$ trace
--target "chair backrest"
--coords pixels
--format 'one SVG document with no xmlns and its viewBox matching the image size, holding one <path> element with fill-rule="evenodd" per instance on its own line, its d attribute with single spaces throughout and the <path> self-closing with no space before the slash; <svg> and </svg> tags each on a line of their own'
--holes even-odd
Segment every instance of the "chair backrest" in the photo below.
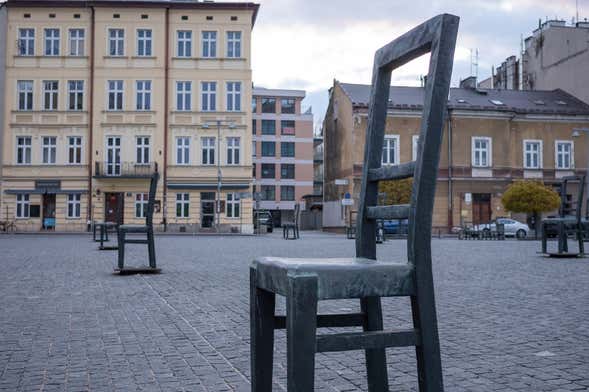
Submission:
<svg viewBox="0 0 589 392">
<path fill-rule="evenodd" d="M 563 177 L 560 190 L 561 204 L 559 213 L 561 217 L 573 215 L 569 212 L 573 212 L 578 224 L 581 220 L 582 216 L 582 206 L 584 195 L 585 182 L 586 178 L 584 175 L 577 175 L 575 176 L 571 176 Z M 570 183 L 575 183 L 578 185 L 576 201 L 569 202 L 567 199 L 568 190 Z"/>
<path fill-rule="evenodd" d="M 158 180 L 159 180 L 159 174 L 160 173 L 156 172 L 151 175 L 149 191 L 148 198 L 148 202 L 146 216 L 146 226 L 153 226 L 153 216 L 155 204 L 155 200 Z"/>
<path fill-rule="evenodd" d="M 375 54 L 365 147 L 362 183 L 358 213 L 358 226 L 356 238 L 356 256 L 376 259 L 376 223 L 378 219 L 409 219 L 408 245 L 408 261 L 416 265 L 416 273 L 431 273 L 431 232 L 433 208 L 440 152 L 459 20 L 458 16 L 443 14 L 429 20 L 381 48 Z M 391 75 L 393 70 L 429 52 L 431 53 L 428 74 L 425 85 L 424 100 L 416 161 L 392 166 L 382 166 L 382 155 L 387 113 L 389 102 L 395 100 L 394 96 L 389 98 Z M 378 182 L 384 180 L 409 178 L 414 177 L 411 205 L 377 206 L 378 190 Z"/>
</svg>

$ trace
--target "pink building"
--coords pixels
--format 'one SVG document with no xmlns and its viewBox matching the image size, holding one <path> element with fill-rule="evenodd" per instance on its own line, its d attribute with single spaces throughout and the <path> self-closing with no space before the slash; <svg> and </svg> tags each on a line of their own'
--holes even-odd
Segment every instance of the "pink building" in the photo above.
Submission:
<svg viewBox="0 0 589 392">
<path fill-rule="evenodd" d="M 252 100 L 253 126 L 253 163 L 254 191 L 259 193 L 259 202 L 257 208 L 271 212 L 275 226 L 292 219 L 295 203 L 301 202 L 303 195 L 313 194 L 313 116 L 310 109 L 302 112 L 301 103 L 305 96 L 305 91 L 276 89 L 254 88 Z"/>
</svg>

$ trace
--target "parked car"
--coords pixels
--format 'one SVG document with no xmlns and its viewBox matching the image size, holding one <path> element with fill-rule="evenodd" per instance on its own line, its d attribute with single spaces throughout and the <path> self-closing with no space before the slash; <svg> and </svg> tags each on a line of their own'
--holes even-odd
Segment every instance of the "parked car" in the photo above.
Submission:
<svg viewBox="0 0 589 392">
<path fill-rule="evenodd" d="M 269 211 L 261 210 L 259 211 L 254 211 L 254 230 L 258 230 L 258 224 L 261 226 L 265 226 L 268 233 L 274 232 L 273 231 L 273 219 L 271 214 Z"/>
<path fill-rule="evenodd" d="M 522 239 L 527 237 L 531 231 L 528 225 L 515 220 L 510 218 L 498 218 L 489 223 L 476 225 L 473 227 L 477 231 L 492 231 L 496 230 L 496 223 L 504 224 L 505 234 L 507 236 L 513 236 L 519 239 Z"/>
<path fill-rule="evenodd" d="M 407 234 L 408 230 L 408 220 L 406 219 L 400 220 L 388 220 L 384 221 L 383 225 L 384 229 L 384 233 L 387 235 L 392 235 Z"/>
</svg>

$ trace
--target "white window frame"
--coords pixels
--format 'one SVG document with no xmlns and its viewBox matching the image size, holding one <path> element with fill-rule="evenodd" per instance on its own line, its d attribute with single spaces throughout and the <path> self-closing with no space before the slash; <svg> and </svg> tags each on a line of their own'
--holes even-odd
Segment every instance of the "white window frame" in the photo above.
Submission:
<svg viewBox="0 0 589 392">
<path fill-rule="evenodd" d="M 136 110 L 141 111 L 151 111 L 152 105 L 152 80 L 136 80 L 135 84 L 136 92 L 135 96 L 136 100 L 135 105 Z"/>
<path fill-rule="evenodd" d="M 227 165 L 240 165 L 240 146 L 241 142 L 240 137 L 227 137 Z"/>
<path fill-rule="evenodd" d="M 570 140 L 555 140 L 555 169 L 560 170 L 570 170 L 575 168 L 574 159 L 574 141 Z M 569 165 L 560 167 L 559 163 L 559 155 L 562 153 L 558 151 L 559 145 L 564 145 L 567 144 L 570 146 L 569 155 Z M 562 152 L 563 156 L 566 153 Z"/>
<path fill-rule="evenodd" d="M 123 80 L 107 80 L 107 111 L 120 111 L 124 110 L 124 94 L 125 84 Z M 111 102 L 110 97 L 112 93 L 113 97 L 113 107 L 110 106 Z"/>
<path fill-rule="evenodd" d="M 16 194 L 16 200 L 15 219 L 26 219 L 30 218 L 30 195 L 26 193 L 22 194 Z"/>
<path fill-rule="evenodd" d="M 55 80 L 42 80 L 43 92 L 43 111 L 55 111 L 59 109 L 59 81 Z"/>
<path fill-rule="evenodd" d="M 472 167 L 481 168 L 488 168 L 492 167 L 492 138 L 485 136 L 471 136 L 471 163 Z M 481 153 L 486 152 L 486 164 L 477 163 L 477 153 Z M 476 146 L 477 141 L 484 141 L 486 144 L 486 148 L 482 149 L 477 149 Z M 482 159 L 482 155 L 480 154 L 479 159 Z"/>
<path fill-rule="evenodd" d="M 151 138 L 148 136 L 136 136 L 136 164 L 143 165 L 147 165 L 150 163 L 151 155 Z"/>
<path fill-rule="evenodd" d="M 60 28 L 45 28 L 44 31 L 44 52 L 43 52 L 45 56 L 60 56 Z M 49 33 L 51 32 L 53 33 L 50 36 Z"/>
<path fill-rule="evenodd" d="M 227 96 L 226 103 L 227 107 L 226 108 L 227 111 L 234 111 L 236 112 L 241 111 L 241 82 L 226 82 L 226 98 Z"/>
<path fill-rule="evenodd" d="M 69 165 L 78 165 L 82 164 L 82 158 L 83 154 L 82 145 L 82 136 L 68 136 L 68 161 L 67 161 Z"/>
<path fill-rule="evenodd" d="M 201 111 L 206 112 L 216 112 L 216 103 L 217 83 L 213 81 L 202 81 L 201 84 Z"/>
<path fill-rule="evenodd" d="M 226 38 L 227 36 L 227 58 L 241 58 L 241 54 L 242 32 L 240 31 L 227 31 Z"/>
<path fill-rule="evenodd" d="M 108 57 L 121 57 L 125 55 L 125 28 L 108 28 L 107 33 L 107 39 Z"/>
<path fill-rule="evenodd" d="M 539 139 L 527 139 L 523 141 L 523 165 L 524 169 L 537 170 L 541 170 L 543 167 L 543 141 Z M 527 153 L 527 144 L 539 144 L 538 155 L 538 167 L 527 165 L 527 161 L 526 157 Z"/>
<path fill-rule="evenodd" d="M 15 161 L 16 165 L 30 165 L 32 160 L 32 136 L 16 136 L 16 148 Z M 19 155 L 23 158 L 23 162 L 19 162 Z M 23 142 L 22 144 L 20 143 L 21 139 Z M 28 143 L 25 142 L 28 141 Z M 20 150 L 20 154 L 19 153 Z"/>
<path fill-rule="evenodd" d="M 41 136 L 41 151 L 42 163 L 45 165 L 55 165 L 57 158 L 57 136 Z"/>
<path fill-rule="evenodd" d="M 186 219 L 190 217 L 190 193 L 176 193 L 176 218 Z M 180 209 L 177 208 L 180 207 Z"/>
<path fill-rule="evenodd" d="M 30 80 L 17 80 L 17 103 L 16 107 L 17 107 L 19 111 L 32 111 L 34 108 L 34 81 Z M 25 94 L 23 99 L 24 107 L 20 107 L 21 101 L 21 95 Z"/>
<path fill-rule="evenodd" d="M 192 81 L 176 81 L 176 111 L 192 111 Z"/>
<path fill-rule="evenodd" d="M 383 144 L 382 165 L 395 165 L 400 163 L 399 154 L 400 135 L 394 134 L 385 134 Z M 389 147 L 391 142 L 394 142 L 393 148 Z M 391 150 L 394 156 L 391 158 L 390 154 Z"/>
<path fill-rule="evenodd" d="M 239 218 L 241 213 L 240 206 L 240 200 L 238 192 L 231 192 L 226 194 L 226 218 Z"/>
<path fill-rule="evenodd" d="M 201 165 L 214 165 L 216 160 L 216 137 L 206 136 L 208 137 L 201 137 Z"/>
<path fill-rule="evenodd" d="M 218 37 L 217 31 L 210 30 L 206 30 L 201 32 L 201 40 L 202 46 L 201 44 L 202 49 L 201 53 L 203 58 L 217 58 L 217 35 Z"/>
<path fill-rule="evenodd" d="M 68 98 L 67 106 L 68 110 L 73 111 L 82 111 L 84 107 L 84 101 L 83 103 L 84 95 L 84 80 L 68 80 L 68 95 L 67 100 Z M 73 102 L 73 107 L 71 106 Z"/>
<path fill-rule="evenodd" d="M 135 205 L 135 218 L 146 218 L 147 214 L 148 207 L 148 203 L 149 195 L 146 193 L 136 193 L 135 196 L 134 207 Z"/>
<path fill-rule="evenodd" d="M 35 28 L 18 28 L 18 56 L 34 56 L 35 52 Z M 32 35 L 30 34 L 32 31 Z"/>
<path fill-rule="evenodd" d="M 85 50 L 85 29 L 81 28 L 72 28 L 68 30 L 69 52 L 69 56 L 84 56 Z"/>
<path fill-rule="evenodd" d="M 71 194 L 67 194 L 67 219 L 77 219 L 81 218 L 81 193 L 73 193 Z"/>
<path fill-rule="evenodd" d="M 138 57 L 153 57 L 153 33 L 152 29 L 144 28 L 140 28 L 136 30 L 136 53 Z"/>
<path fill-rule="evenodd" d="M 419 141 L 420 135 L 416 134 L 418 135 L 412 135 L 412 160 L 415 161 L 417 160 L 419 144 Z"/>
<path fill-rule="evenodd" d="M 177 30 L 176 33 L 177 44 L 176 47 L 176 53 L 177 57 L 188 58 L 192 57 L 192 30 Z"/>
<path fill-rule="evenodd" d="M 176 157 L 176 165 L 190 165 L 190 145 L 191 141 L 189 136 L 177 136 L 175 145 Z"/>
</svg>

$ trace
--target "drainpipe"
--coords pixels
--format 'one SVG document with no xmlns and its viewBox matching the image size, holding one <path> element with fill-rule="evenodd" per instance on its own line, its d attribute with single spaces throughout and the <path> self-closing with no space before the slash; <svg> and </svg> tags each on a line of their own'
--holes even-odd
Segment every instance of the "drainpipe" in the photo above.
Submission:
<svg viewBox="0 0 589 392">
<path fill-rule="evenodd" d="M 89 55 L 90 63 L 90 73 L 88 87 L 88 150 L 87 155 L 88 163 L 87 161 L 88 169 L 88 201 L 87 220 L 89 223 L 92 219 L 92 173 L 93 141 L 93 113 L 94 115 L 93 104 L 94 78 L 95 58 L 94 54 L 95 38 L 95 8 L 91 5 L 91 17 L 90 40 L 90 51 Z"/>
<path fill-rule="evenodd" d="M 167 187 L 168 143 L 168 103 L 169 87 L 168 89 L 169 67 L 169 8 L 165 8 L 165 47 L 164 84 L 164 144 L 162 177 L 163 191 L 163 199 L 162 204 L 164 231 L 167 231 Z"/>
<path fill-rule="evenodd" d="M 452 177 L 452 165 L 453 167 L 452 155 L 453 151 L 452 146 L 453 141 L 452 132 L 452 124 L 451 109 L 448 109 L 447 125 L 448 131 L 448 230 L 450 233 L 453 226 L 453 200 Z"/>
</svg>

